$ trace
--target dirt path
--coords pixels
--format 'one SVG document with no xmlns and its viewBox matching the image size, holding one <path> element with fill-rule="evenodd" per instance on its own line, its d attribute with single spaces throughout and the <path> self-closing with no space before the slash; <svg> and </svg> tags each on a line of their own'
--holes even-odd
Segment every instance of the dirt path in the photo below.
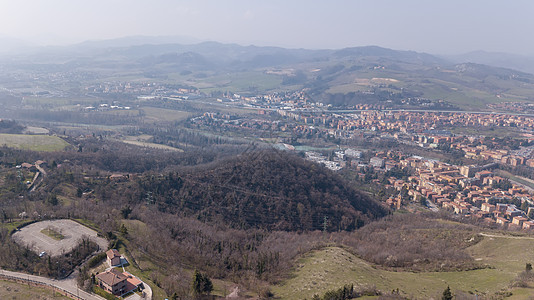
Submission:
<svg viewBox="0 0 534 300">
<path fill-rule="evenodd" d="M 232 292 L 227 296 L 226 297 L 227 299 L 238 298 L 239 296 L 239 291 L 240 291 L 238 286 L 236 286 Z"/>
<path fill-rule="evenodd" d="M 500 238 L 516 239 L 533 240 L 534 240 L 534 237 L 515 236 L 499 235 L 495 235 L 483 233 L 480 233 L 480 235 L 485 237 Z"/>
</svg>

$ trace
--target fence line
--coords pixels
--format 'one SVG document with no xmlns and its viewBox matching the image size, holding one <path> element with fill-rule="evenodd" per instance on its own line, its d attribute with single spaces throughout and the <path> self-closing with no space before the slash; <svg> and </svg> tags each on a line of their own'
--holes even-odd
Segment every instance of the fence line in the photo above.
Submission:
<svg viewBox="0 0 534 300">
<path fill-rule="evenodd" d="M 47 283 L 25 278 L 18 277 L 4 274 L 0 274 L 0 279 L 4 279 L 4 280 L 27 284 L 39 287 L 43 287 L 52 290 L 52 291 L 61 293 L 63 295 L 76 300 L 85 300 L 85 299 L 79 296 L 74 294 L 71 292 L 57 286 Z"/>
</svg>

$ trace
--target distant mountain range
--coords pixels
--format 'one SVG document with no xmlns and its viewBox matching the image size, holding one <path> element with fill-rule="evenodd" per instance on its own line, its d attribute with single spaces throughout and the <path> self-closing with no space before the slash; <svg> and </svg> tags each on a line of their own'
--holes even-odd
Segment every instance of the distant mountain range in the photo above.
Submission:
<svg viewBox="0 0 534 300">
<path fill-rule="evenodd" d="M 534 74 L 534 57 L 525 56 L 506 53 L 502 53 L 481 51 L 475 51 L 467 53 L 458 55 L 443 56 L 443 58 L 456 63 L 469 62 L 488 65 L 498 67 L 513 69 Z"/>
<path fill-rule="evenodd" d="M 70 46 L 33 48 L 19 41 L 8 41 L 0 46 L 0 50 L 25 49 L 16 53 L 19 62 L 27 60 L 42 69 L 44 63 L 48 69 L 70 71 L 79 70 L 113 77 L 116 81 L 124 74 L 140 74 L 138 79 L 173 78 L 178 83 L 201 87 L 207 90 L 231 91 L 246 93 L 307 89 L 314 100 L 326 103 L 341 103 L 347 106 L 365 102 L 388 103 L 408 98 L 422 98 L 462 108 L 472 110 L 488 109 L 488 104 L 506 101 L 534 101 L 534 59 L 515 55 L 497 53 L 477 52 L 454 56 L 439 56 L 411 51 L 401 51 L 374 46 L 356 47 L 333 50 L 290 49 L 275 47 L 244 46 L 214 42 L 197 42 L 189 38 L 171 37 L 143 37 L 139 36 L 112 40 L 90 41 Z M 27 63 L 24 68 L 32 68 Z"/>
<path fill-rule="evenodd" d="M 472 63 L 483 64 L 497 67 L 508 68 L 530 73 L 534 73 L 534 57 L 505 53 L 489 52 L 481 50 L 462 54 L 450 55 L 435 55 L 410 51 L 400 51 L 373 46 L 355 47 L 336 50 L 321 50 L 287 49 L 276 47 L 241 46 L 236 44 L 224 44 L 216 42 L 207 42 L 192 37 L 182 36 L 129 36 L 115 39 L 95 40 L 90 40 L 68 46 L 53 46 L 41 47 L 36 44 L 20 39 L 0 36 L 0 55 L 16 54 L 21 51 L 25 53 L 30 52 L 37 53 L 45 49 L 50 49 L 66 51 L 91 51 L 115 48 L 121 48 L 128 54 L 136 56 L 164 54 L 168 52 L 204 52 L 203 55 L 212 56 L 214 50 L 223 51 L 223 56 L 233 58 L 244 49 L 248 49 L 243 54 L 254 52 L 258 55 L 284 55 L 288 52 L 292 53 L 291 58 L 300 57 L 307 54 L 313 57 L 319 53 L 323 54 L 330 53 L 338 57 L 371 56 L 405 58 L 410 60 L 433 61 L 441 64 L 446 63 Z M 289 62 L 289 57 L 283 62 Z"/>
<path fill-rule="evenodd" d="M 18 53 L 22 51 L 26 52 L 34 49 L 35 45 L 32 44 L 23 40 L 14 38 L 6 37 L 1 37 L 0 35 L 0 55 L 4 55 Z"/>
</svg>

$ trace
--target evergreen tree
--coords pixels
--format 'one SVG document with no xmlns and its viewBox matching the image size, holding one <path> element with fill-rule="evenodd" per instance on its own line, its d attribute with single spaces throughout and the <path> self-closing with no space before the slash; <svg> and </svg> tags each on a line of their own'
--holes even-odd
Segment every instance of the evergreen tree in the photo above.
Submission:
<svg viewBox="0 0 534 300">
<path fill-rule="evenodd" d="M 83 193 L 83 191 L 81 187 L 78 187 L 77 190 L 76 195 L 78 198 L 82 197 Z"/>
<path fill-rule="evenodd" d="M 196 269 L 193 276 L 192 291 L 193 295 L 197 297 L 198 297 L 203 294 L 210 294 L 213 290 L 213 285 L 210 279 L 206 276 L 201 273 L 197 270 Z"/>
<path fill-rule="evenodd" d="M 123 224 L 122 224 L 119 229 L 119 231 L 124 237 L 128 235 L 128 231 L 125 225 Z"/>
<path fill-rule="evenodd" d="M 60 203 L 59 202 L 57 196 L 54 194 L 52 194 L 47 197 L 47 203 L 48 203 L 53 206 L 55 206 Z"/>
<path fill-rule="evenodd" d="M 449 286 L 447 286 L 447 287 L 444 291 L 442 296 L 442 300 L 452 300 L 453 298 L 451 291 Z"/>
</svg>

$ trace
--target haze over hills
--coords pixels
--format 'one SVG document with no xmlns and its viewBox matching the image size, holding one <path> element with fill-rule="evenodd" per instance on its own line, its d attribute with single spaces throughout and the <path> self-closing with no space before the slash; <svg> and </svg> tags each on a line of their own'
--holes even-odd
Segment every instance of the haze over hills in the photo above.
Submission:
<svg viewBox="0 0 534 300">
<path fill-rule="evenodd" d="M 23 40 L 14 38 L 0 36 L 0 55 L 11 55 L 17 53 L 21 51 L 27 51 L 34 48 L 36 46 L 32 44 Z"/>
<path fill-rule="evenodd" d="M 40 72 L 46 69 L 61 72 L 81 72 L 104 79 L 108 76 L 116 81 L 135 73 L 139 80 L 159 80 L 165 83 L 179 84 L 195 87 L 206 93 L 230 91 L 251 96 L 260 93 L 305 89 L 313 101 L 336 105 L 342 108 L 352 108 L 362 103 L 373 103 L 387 108 L 409 99 L 420 102 L 430 103 L 426 108 L 439 109 L 490 110 L 489 104 L 510 101 L 534 102 L 534 75 L 501 66 L 518 66 L 518 56 L 501 56 L 512 58 L 496 61 L 497 55 L 482 55 L 458 56 L 451 59 L 413 51 L 401 51 L 374 46 L 356 47 L 334 50 L 287 49 L 278 47 L 245 46 L 214 42 L 188 43 L 176 43 L 176 41 L 195 41 L 173 37 L 130 37 L 121 39 L 100 41 L 88 41 L 77 45 L 39 48 L 33 48 L 32 52 L 20 52 L 14 56 L 4 56 L 4 61 L 14 69 L 20 67 Z M 523 64 L 521 70 L 528 70 L 528 64 Z M 476 64 L 478 60 L 489 64 Z"/>
<path fill-rule="evenodd" d="M 445 56 L 442 57 L 455 63 L 469 62 L 488 65 L 498 67 L 513 69 L 534 74 L 534 57 L 532 57 L 507 53 L 480 51 L 469 52 L 469 53 Z"/>
<path fill-rule="evenodd" d="M 534 96 L 534 76 L 528 72 L 412 51 L 402 51 L 372 46 L 317 50 L 248 46 L 211 42 L 189 43 L 171 38 L 129 38 L 41 48 L 4 57 L 0 62 L 1 121 L 0 174 L 0 267 L 29 272 L 52 271 L 56 261 L 44 260 L 13 243 L 9 234 L 22 223 L 49 218 L 74 218 L 95 228 L 132 263 L 125 270 L 137 273 L 154 292 L 154 299 L 177 298 L 190 299 L 194 270 L 214 279 L 215 297 L 224 297 L 238 284 L 243 297 L 302 299 L 350 284 L 385 283 L 369 294 L 430 298 L 450 284 L 464 292 L 485 290 L 485 297 L 515 289 L 515 278 L 532 260 L 533 251 L 511 263 L 506 257 L 471 250 L 488 237 L 477 234 L 503 222 L 534 225 L 530 196 L 513 178 L 528 184 L 534 173 L 534 103 Z M 91 275 L 104 269 L 80 268 L 79 285 L 91 291 Z M 534 247 L 532 240 L 513 240 L 523 247 Z M 77 264 L 65 263 L 60 273 L 66 273 Z M 308 276 L 300 272 L 311 266 L 315 268 Z M 321 264 L 310 263 L 309 259 L 317 256 Z M 328 258 L 330 251 L 344 257 Z M 487 211 L 487 205 L 501 208 Z"/>
<path fill-rule="evenodd" d="M 411 51 L 402 51 L 373 46 L 315 50 L 274 47 L 243 46 L 236 44 L 225 44 L 213 41 L 196 43 L 195 39 L 180 37 L 151 37 L 135 36 L 111 40 L 91 41 L 69 46 L 40 47 L 26 48 L 4 58 L 6 65 L 14 69 L 23 66 L 28 70 L 66 72 L 81 72 L 104 79 L 108 76 L 113 80 L 127 79 L 129 75 L 136 74 L 138 80 L 158 80 L 162 82 L 194 87 L 207 94 L 229 91 L 250 96 L 265 93 L 305 89 L 313 101 L 350 109 L 365 102 L 388 108 L 396 107 L 407 101 L 427 103 L 426 109 L 492 110 L 491 104 L 503 102 L 534 102 L 534 76 L 530 74 L 529 59 L 521 56 L 482 52 L 446 57 Z M 13 41 L 5 46 L 19 47 L 23 47 L 20 41 Z"/>
<path fill-rule="evenodd" d="M 98 40 L 89 40 L 75 44 L 59 46 L 55 45 L 43 46 L 20 39 L 0 36 L 0 53 L 4 55 L 8 54 L 15 55 L 23 48 L 26 52 L 30 51 L 35 54 L 51 49 L 62 53 L 69 52 L 105 50 L 115 54 L 120 53 L 128 56 L 159 55 L 171 52 L 197 52 L 203 55 L 231 59 L 240 59 L 245 60 L 250 59 L 250 55 L 292 55 L 301 58 L 314 58 L 320 56 L 332 55 L 336 57 L 373 57 L 392 58 L 416 62 L 446 64 L 468 63 L 469 62 L 519 70 L 527 72 L 534 73 L 532 66 L 534 58 L 528 56 L 505 53 L 489 52 L 482 50 L 462 54 L 446 55 L 435 55 L 421 52 L 396 50 L 384 48 L 379 46 L 361 46 L 338 49 L 327 49 L 317 50 L 247 45 L 229 44 L 212 41 L 204 41 L 190 36 L 140 36 L 126 36 L 121 38 Z"/>
</svg>

